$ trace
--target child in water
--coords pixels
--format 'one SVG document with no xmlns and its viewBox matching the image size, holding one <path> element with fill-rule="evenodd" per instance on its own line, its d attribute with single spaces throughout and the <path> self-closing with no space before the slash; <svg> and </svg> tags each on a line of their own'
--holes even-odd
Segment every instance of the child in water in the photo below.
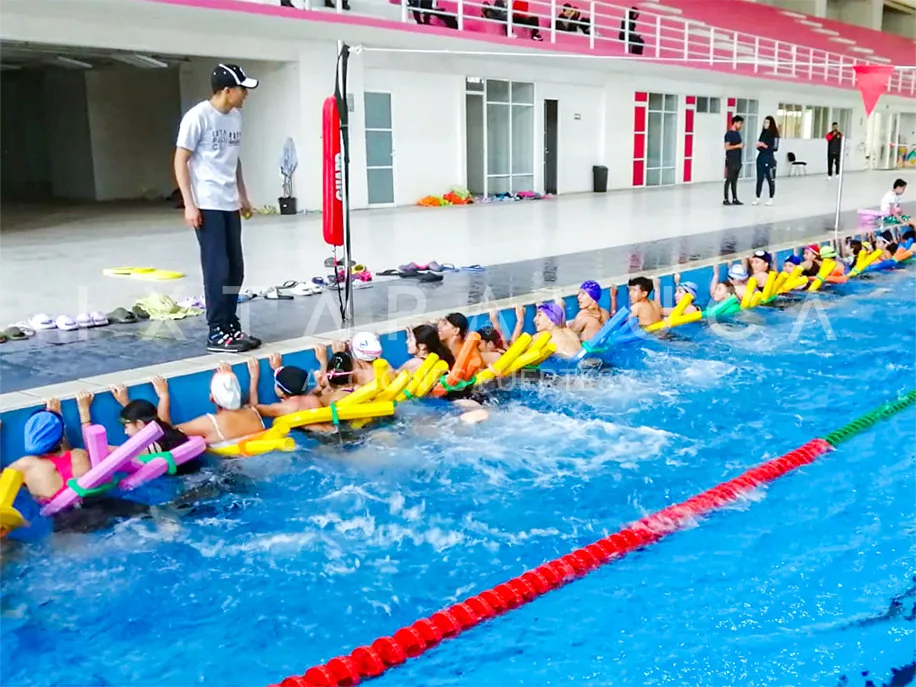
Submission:
<svg viewBox="0 0 916 687">
<path fill-rule="evenodd" d="M 596 335 L 603 325 L 607 322 L 611 315 L 606 309 L 600 307 L 601 287 L 596 281 L 588 280 L 582 283 L 577 294 L 577 299 L 579 310 L 574 319 L 566 324 L 579 338 L 581 342 L 588 341 Z M 561 299 L 557 299 L 557 304 L 564 309 L 565 318 L 565 302 Z M 616 289 L 611 289 L 612 301 L 616 300 Z M 614 302 L 612 303 L 612 310 L 616 309 Z"/>
<path fill-rule="evenodd" d="M 321 404 L 317 397 L 307 393 L 308 381 L 308 371 L 295 366 L 283 366 L 280 353 L 272 353 L 269 358 L 269 365 L 273 371 L 274 383 L 274 391 L 280 402 L 268 404 L 259 403 L 258 386 L 260 375 L 259 360 L 253 358 L 248 361 L 250 380 L 249 402 L 262 417 L 274 418 L 304 410 L 320 408 Z"/>
<path fill-rule="evenodd" d="M 85 450 L 68 448 L 64 432 L 64 424 L 60 411 L 60 402 L 56 399 L 49 399 L 45 409 L 37 411 L 30 416 L 26 423 L 24 432 L 25 456 L 13 462 L 8 468 L 21 472 L 27 490 L 41 505 L 51 501 L 67 487 L 67 481 L 72 478 L 78 479 L 87 473 L 91 466 L 88 454 Z"/>
<path fill-rule="evenodd" d="M 644 327 L 662 320 L 662 309 L 657 303 L 649 298 L 653 290 L 653 281 L 646 277 L 633 277 L 628 283 L 631 317 L 636 318 L 639 324 Z"/>
<path fill-rule="evenodd" d="M 675 307 L 679 304 L 686 295 L 691 295 L 693 300 L 684 310 L 684 314 L 698 312 L 699 308 L 695 305 L 698 289 L 697 284 L 691 281 L 681 282 L 679 273 L 675 273 L 673 277 L 675 285 Z M 661 307 L 660 281 L 656 276 L 653 280 L 654 301 L 656 305 L 661 308 L 661 312 L 665 316 L 669 315 L 673 312 L 675 308 L 667 308 Z"/>
<path fill-rule="evenodd" d="M 216 412 L 204 415 L 178 426 L 179 430 L 189 436 L 199 436 L 204 438 L 208 445 L 232 445 L 265 429 L 261 416 L 254 407 L 244 404 L 239 381 L 229 365 L 221 362 L 210 381 L 210 399 L 216 408 Z"/>
<path fill-rule="evenodd" d="M 481 328 L 476 332 L 481 336 L 478 346 L 479 352 L 484 365 L 491 365 L 498 361 L 506 351 L 506 347 L 500 330 L 497 325 L 494 326 L 488 325 Z M 498 313 L 490 313 L 491 322 L 498 322 Z"/>
<path fill-rule="evenodd" d="M 412 373 L 419 369 L 425 359 L 431 354 L 437 355 L 440 360 L 444 360 L 451 367 L 454 363 L 454 358 L 451 353 L 444 345 L 439 338 L 438 330 L 434 325 L 424 324 L 406 330 L 408 354 L 412 356 L 397 372 L 407 371 Z"/>
</svg>

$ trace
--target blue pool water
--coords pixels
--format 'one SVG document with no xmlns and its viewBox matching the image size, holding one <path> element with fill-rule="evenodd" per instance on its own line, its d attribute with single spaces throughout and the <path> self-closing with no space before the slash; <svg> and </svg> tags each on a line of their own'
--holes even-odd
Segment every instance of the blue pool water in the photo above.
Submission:
<svg viewBox="0 0 916 687">
<path fill-rule="evenodd" d="M 913 271 L 881 275 L 819 298 L 835 337 L 828 336 L 814 308 L 792 337 L 802 306 L 749 313 L 723 337 L 698 326 L 671 339 L 621 353 L 615 372 L 528 387 L 500 398 L 486 424 L 466 428 L 447 407 L 404 404 L 395 423 L 371 431 L 361 443 L 345 448 L 315 443 L 294 453 L 208 466 L 200 473 L 149 487 L 148 501 L 176 499 L 145 514 L 88 532 L 74 531 L 4 545 L 0 653 L 3 685 L 267 685 L 355 647 L 616 530 L 629 521 L 695 494 L 842 425 L 916 385 Z M 893 598 L 910 590 L 916 565 L 916 500 L 914 492 L 916 410 L 910 410 L 872 429 L 836 451 L 681 532 L 430 651 L 376 680 L 382 686 L 635 685 L 857 685 L 890 683 L 891 671 L 914 661 L 913 595 L 904 598 L 902 612 L 882 619 Z"/>
</svg>

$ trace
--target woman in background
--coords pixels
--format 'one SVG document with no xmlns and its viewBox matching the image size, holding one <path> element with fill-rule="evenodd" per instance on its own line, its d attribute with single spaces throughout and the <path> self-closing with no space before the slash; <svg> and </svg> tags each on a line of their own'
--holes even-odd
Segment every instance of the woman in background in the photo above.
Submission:
<svg viewBox="0 0 916 687">
<path fill-rule="evenodd" d="M 756 198 L 752 205 L 759 205 L 764 180 L 768 181 L 769 197 L 765 205 L 772 206 L 775 193 L 776 158 L 775 154 L 779 146 L 779 132 L 773 117 L 768 116 L 764 119 L 762 131 L 756 144 L 758 153 L 756 163 L 757 180 L 756 185 Z"/>
</svg>

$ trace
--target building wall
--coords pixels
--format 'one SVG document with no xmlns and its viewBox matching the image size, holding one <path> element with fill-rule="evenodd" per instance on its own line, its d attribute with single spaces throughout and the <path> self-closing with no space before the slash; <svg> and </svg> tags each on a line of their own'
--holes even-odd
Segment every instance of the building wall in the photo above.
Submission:
<svg viewBox="0 0 916 687">
<path fill-rule="evenodd" d="M 882 23 L 881 30 L 890 33 L 906 37 L 912 40 L 916 40 L 916 16 L 913 11 L 905 12 L 886 6 L 883 9 Z"/>
<path fill-rule="evenodd" d="M 174 190 L 175 184 L 170 165 L 180 112 L 178 69 L 140 69 L 125 67 L 85 71 L 85 80 L 95 186 L 95 199 L 100 201 L 125 199 L 166 197 Z"/>
<path fill-rule="evenodd" d="M 0 111 L 0 194 L 6 200 L 30 200 L 50 197 L 52 192 L 50 161 L 47 140 L 44 75 L 41 71 L 22 70 L 18 71 L 4 71 L 0 77 L 0 101 L 3 105 Z"/>
<path fill-rule="evenodd" d="M 50 167 L 51 192 L 54 198 L 90 200 L 95 198 L 94 174 L 85 76 L 82 70 L 53 69 L 44 73 L 44 109 L 46 113 L 46 137 Z"/>
</svg>

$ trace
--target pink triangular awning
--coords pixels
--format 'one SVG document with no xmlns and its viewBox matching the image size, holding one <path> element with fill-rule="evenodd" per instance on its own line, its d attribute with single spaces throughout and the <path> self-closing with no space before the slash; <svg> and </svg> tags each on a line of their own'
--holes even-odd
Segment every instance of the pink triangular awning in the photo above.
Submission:
<svg viewBox="0 0 916 687">
<path fill-rule="evenodd" d="M 862 95 L 867 117 L 873 112 L 881 95 L 886 91 L 889 80 L 894 71 L 894 67 L 890 65 L 855 65 L 853 68 L 856 75 L 856 86 Z"/>
</svg>

